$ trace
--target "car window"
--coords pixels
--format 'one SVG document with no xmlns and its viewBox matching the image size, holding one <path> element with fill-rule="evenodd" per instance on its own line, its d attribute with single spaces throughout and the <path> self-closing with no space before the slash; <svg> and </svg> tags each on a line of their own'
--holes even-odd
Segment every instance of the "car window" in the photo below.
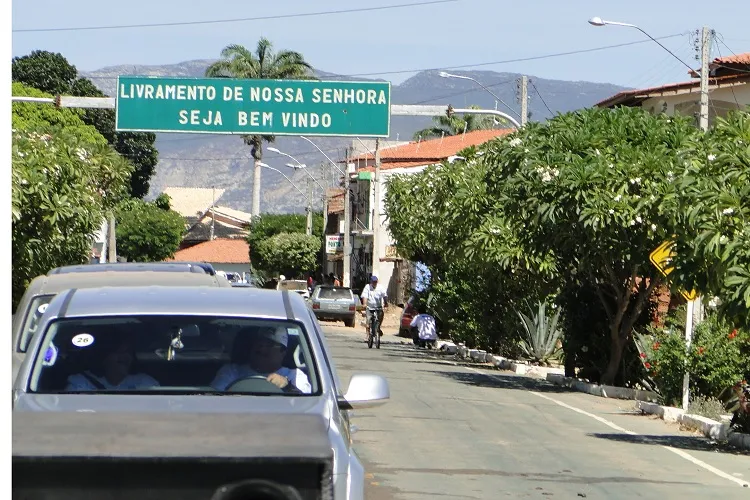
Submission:
<svg viewBox="0 0 750 500">
<path fill-rule="evenodd" d="M 345 299 L 350 300 L 352 299 L 352 295 L 350 290 L 346 288 L 320 288 L 318 292 L 318 299 Z"/>
<path fill-rule="evenodd" d="M 48 294 L 34 297 L 25 313 L 21 330 L 19 349 L 22 353 L 26 351 L 31 340 L 39 325 L 39 322 L 48 305 L 56 295 Z"/>
<path fill-rule="evenodd" d="M 309 346 L 309 338 L 302 324 L 296 322 L 251 318 L 188 316 L 158 316 L 154 315 L 59 319 L 51 323 L 44 334 L 35 357 L 28 386 L 29 392 L 48 394 L 90 392 L 96 393 L 179 394 L 235 394 L 297 396 L 320 393 L 317 367 Z M 287 379 L 291 385 L 282 388 Z"/>
</svg>

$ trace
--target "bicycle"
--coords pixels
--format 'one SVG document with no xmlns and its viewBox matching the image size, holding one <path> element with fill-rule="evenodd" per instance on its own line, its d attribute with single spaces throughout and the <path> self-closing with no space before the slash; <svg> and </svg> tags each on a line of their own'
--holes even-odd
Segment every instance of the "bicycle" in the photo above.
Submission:
<svg viewBox="0 0 750 500">
<path fill-rule="evenodd" d="M 367 312 L 367 326 L 366 326 L 368 334 L 367 340 L 368 348 L 372 348 L 374 340 L 377 349 L 380 349 L 380 338 L 379 329 L 382 321 L 383 311 L 382 307 L 375 309 L 368 309 Z"/>
</svg>

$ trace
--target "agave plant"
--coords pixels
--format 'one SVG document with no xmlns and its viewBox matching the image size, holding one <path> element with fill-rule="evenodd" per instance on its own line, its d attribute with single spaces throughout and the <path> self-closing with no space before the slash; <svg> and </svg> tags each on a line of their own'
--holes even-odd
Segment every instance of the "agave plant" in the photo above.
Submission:
<svg viewBox="0 0 750 500">
<path fill-rule="evenodd" d="M 525 338 L 520 341 L 520 346 L 528 360 L 536 363 L 548 365 L 549 361 L 558 357 L 561 350 L 558 346 L 558 341 L 562 332 L 557 326 L 561 310 L 558 309 L 551 319 L 547 317 L 546 308 L 546 304 L 540 301 L 538 305 L 538 310 L 537 314 L 530 310 L 531 317 L 519 311 L 516 312 L 521 320 L 521 324 L 524 330 Z"/>
</svg>

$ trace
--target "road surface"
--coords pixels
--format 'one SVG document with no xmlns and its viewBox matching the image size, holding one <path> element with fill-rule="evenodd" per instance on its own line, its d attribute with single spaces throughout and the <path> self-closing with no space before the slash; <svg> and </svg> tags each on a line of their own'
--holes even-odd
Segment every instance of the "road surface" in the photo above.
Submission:
<svg viewBox="0 0 750 500">
<path fill-rule="evenodd" d="M 405 499 L 585 498 L 589 499 L 750 498 L 750 472 L 750 455 L 715 445 L 693 433 L 680 431 L 679 426 L 637 413 L 632 401 L 598 398 L 506 372 L 475 367 L 417 349 L 401 338 L 386 334 L 380 350 L 366 348 L 362 326 L 354 329 L 323 323 L 338 371 L 345 386 L 353 372 L 372 372 L 388 377 L 392 401 L 378 408 L 355 411 L 353 417 L 355 447 L 368 472 L 366 496 L 368 500 Z"/>
</svg>

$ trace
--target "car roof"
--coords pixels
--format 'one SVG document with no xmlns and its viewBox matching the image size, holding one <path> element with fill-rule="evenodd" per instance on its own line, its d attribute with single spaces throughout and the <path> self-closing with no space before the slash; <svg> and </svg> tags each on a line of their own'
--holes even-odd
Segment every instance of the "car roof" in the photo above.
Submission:
<svg viewBox="0 0 750 500">
<path fill-rule="evenodd" d="M 67 273 L 36 277 L 29 286 L 28 290 L 35 295 L 55 294 L 70 288 L 86 288 L 106 286 L 118 286 L 122 287 L 152 285 L 179 285 L 188 286 L 193 285 L 218 286 L 218 280 L 213 276 L 203 273 L 177 272 L 134 271 L 132 272 L 103 271 L 91 273 Z"/>
<path fill-rule="evenodd" d="M 299 295 L 274 290 L 258 289 L 249 289 L 245 292 L 238 293 L 230 288 L 179 286 L 172 287 L 168 286 L 106 287 L 98 288 L 74 289 L 58 296 L 55 300 L 68 302 L 62 308 L 60 316 L 69 317 L 81 317 L 143 314 L 148 315 L 209 315 L 251 317 L 260 317 L 274 319 L 289 319 L 293 303 L 297 303 L 297 310 L 306 310 L 306 305 Z M 285 305 L 284 294 L 289 302 L 289 316 Z M 301 306 L 305 309 L 300 309 L 298 301 L 302 301 Z"/>
<path fill-rule="evenodd" d="M 91 264 L 71 265 L 58 267 L 51 270 L 47 273 L 48 275 L 89 272 L 105 272 L 109 271 L 124 272 L 152 271 L 165 272 L 192 272 L 204 274 L 207 273 L 205 267 L 189 262 L 121 262 L 119 263 L 109 263 Z"/>
</svg>

